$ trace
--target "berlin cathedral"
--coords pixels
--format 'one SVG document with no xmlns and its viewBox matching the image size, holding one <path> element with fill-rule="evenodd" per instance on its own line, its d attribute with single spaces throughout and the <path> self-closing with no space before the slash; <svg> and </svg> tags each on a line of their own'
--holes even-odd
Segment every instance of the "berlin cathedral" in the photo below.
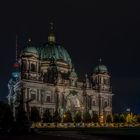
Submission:
<svg viewBox="0 0 140 140">
<path fill-rule="evenodd" d="M 78 111 L 82 112 L 87 111 L 92 115 L 94 113 L 98 114 L 100 118 L 109 114 L 112 114 L 112 95 L 113 97 L 112 90 L 110 80 L 110 75 L 107 67 L 100 62 L 98 63 L 90 74 L 86 74 L 82 80 L 78 77 L 70 56 L 66 49 L 62 46 L 56 42 L 56 39 L 52 25 L 48 35 L 48 39 L 46 44 L 41 45 L 41 47 L 36 46 L 32 45 L 31 40 L 29 40 L 27 44 L 21 52 L 19 57 L 15 62 L 12 74 L 8 84 L 9 93 L 7 97 L 8 99 L 8 103 L 12 106 L 14 117 L 16 113 L 16 109 L 19 105 L 19 96 L 23 95 L 22 96 L 23 100 L 23 106 L 26 112 L 30 113 L 33 107 L 37 108 L 41 117 L 47 108 L 52 113 L 57 110 L 62 118 L 66 111 L 70 111 L 72 114 Z"/>
</svg>

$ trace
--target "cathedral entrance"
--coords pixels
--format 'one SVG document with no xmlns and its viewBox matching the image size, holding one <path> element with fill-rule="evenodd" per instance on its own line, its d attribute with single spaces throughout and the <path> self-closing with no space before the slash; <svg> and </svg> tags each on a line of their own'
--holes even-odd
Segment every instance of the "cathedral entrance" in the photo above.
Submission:
<svg viewBox="0 0 140 140">
<path fill-rule="evenodd" d="M 74 91 L 70 92 L 71 93 L 67 96 L 66 101 L 66 111 L 70 111 L 73 119 L 74 119 L 75 114 L 78 112 L 82 113 L 83 115 L 83 110 L 82 101 L 80 97 L 79 95 L 78 97 L 78 93 Z"/>
<path fill-rule="evenodd" d="M 66 110 L 68 110 L 72 112 L 75 112 L 80 111 L 80 113 L 83 109 L 82 102 L 80 96 L 77 95 L 79 94 L 75 91 L 70 91 L 70 94 L 67 96 L 66 101 Z"/>
</svg>

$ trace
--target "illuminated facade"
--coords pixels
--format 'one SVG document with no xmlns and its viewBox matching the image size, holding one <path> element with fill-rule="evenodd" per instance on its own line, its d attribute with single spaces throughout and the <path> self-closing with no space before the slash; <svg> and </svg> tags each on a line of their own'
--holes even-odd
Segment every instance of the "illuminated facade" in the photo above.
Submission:
<svg viewBox="0 0 140 140">
<path fill-rule="evenodd" d="M 60 114 L 62 118 L 65 112 L 69 110 L 73 114 L 78 111 L 82 113 L 88 110 L 92 117 L 93 112 L 99 114 L 99 116 L 107 115 L 112 113 L 112 92 L 110 82 L 110 76 L 108 70 L 106 66 L 99 63 L 94 69 L 92 73 L 88 75 L 86 74 L 84 79 L 81 81 L 78 77 L 69 55 L 65 48 L 58 44 L 57 45 L 55 37 L 52 27 L 48 36 L 48 40 L 46 44 L 45 44 L 40 47 L 36 47 L 32 45 L 31 40 L 28 42 L 26 47 L 22 51 L 18 60 L 14 65 L 14 70 L 12 74 L 12 77 L 9 81 L 8 85 L 9 93 L 7 97 L 10 105 L 11 105 L 15 116 L 16 109 L 19 105 L 19 96 L 22 96 L 23 104 L 25 111 L 30 113 L 32 107 L 36 107 L 39 110 L 41 117 L 46 109 L 49 109 L 52 114 L 56 109 Z"/>
</svg>

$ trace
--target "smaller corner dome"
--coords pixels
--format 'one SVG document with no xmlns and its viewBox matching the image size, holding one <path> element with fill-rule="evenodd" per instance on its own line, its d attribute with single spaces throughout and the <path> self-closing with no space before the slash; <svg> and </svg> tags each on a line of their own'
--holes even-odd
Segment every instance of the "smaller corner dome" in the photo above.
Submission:
<svg viewBox="0 0 140 140">
<path fill-rule="evenodd" d="M 75 70 L 72 70 L 70 73 L 69 77 L 77 77 L 77 72 L 76 74 Z"/>
<path fill-rule="evenodd" d="M 23 51 L 23 53 L 32 53 L 38 55 L 39 54 L 37 49 L 35 47 L 31 46 L 27 46 Z"/>
<path fill-rule="evenodd" d="M 36 47 L 35 48 L 32 44 L 32 42 L 30 38 L 29 39 L 27 43 L 27 45 L 23 51 L 23 53 L 29 53 L 37 55 L 39 55 L 39 53 Z"/>
<path fill-rule="evenodd" d="M 108 73 L 108 70 L 106 66 L 104 65 L 100 65 L 102 64 L 98 65 L 94 68 L 94 73 Z"/>
</svg>

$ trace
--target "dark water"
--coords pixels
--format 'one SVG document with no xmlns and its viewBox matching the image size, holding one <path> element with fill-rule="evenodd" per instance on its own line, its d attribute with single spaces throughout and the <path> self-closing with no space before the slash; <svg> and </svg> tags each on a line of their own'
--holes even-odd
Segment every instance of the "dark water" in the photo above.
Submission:
<svg viewBox="0 0 140 140">
<path fill-rule="evenodd" d="M 131 139 L 133 140 L 137 139 L 135 140 L 140 140 L 140 137 L 134 136 L 110 136 L 112 135 L 108 136 L 99 136 L 93 135 L 95 136 L 89 135 L 84 136 L 82 135 L 68 135 L 70 136 L 63 135 L 65 136 L 60 135 L 56 136 L 56 133 L 53 137 L 53 135 L 49 135 L 29 134 L 31 135 L 27 134 L 22 135 L 24 134 L 20 135 L 0 135 L 0 140 L 122 140 L 120 139 L 125 140 Z"/>
<path fill-rule="evenodd" d="M 136 140 L 140 140 L 140 128 L 131 128 L 119 129 L 115 129 L 101 128 L 99 129 L 70 129 L 72 130 L 68 129 L 36 129 L 33 131 L 29 132 L 25 132 L 17 130 L 14 131 L 6 134 L 7 133 L 1 133 L 0 136 L 0 140 L 129 140 L 127 139 Z"/>
</svg>

